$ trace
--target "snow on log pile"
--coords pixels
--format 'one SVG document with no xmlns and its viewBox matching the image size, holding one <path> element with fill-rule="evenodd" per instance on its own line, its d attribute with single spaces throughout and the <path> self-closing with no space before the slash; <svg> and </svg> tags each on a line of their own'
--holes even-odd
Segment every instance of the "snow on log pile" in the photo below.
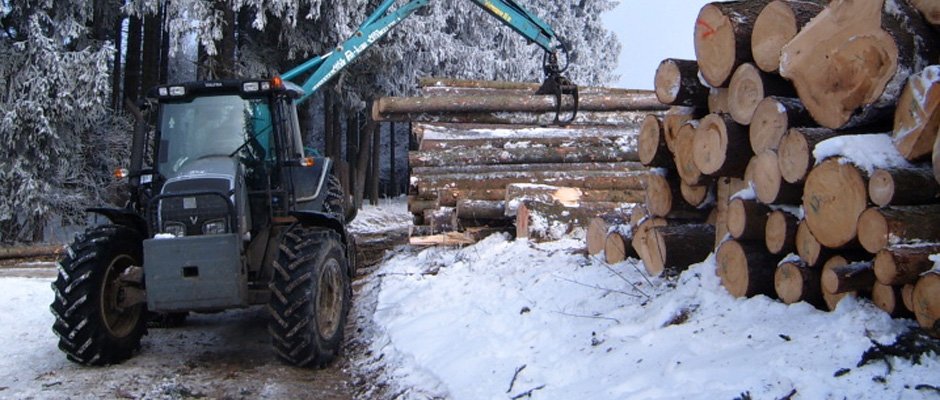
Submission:
<svg viewBox="0 0 940 400">
<path fill-rule="evenodd" d="M 903 0 L 837 1 L 777 1 L 717 2 L 703 6 L 695 23 L 696 60 L 665 59 L 655 73 L 655 91 L 659 100 L 674 107 L 663 116 L 651 115 L 645 118 L 638 141 L 639 161 L 655 169 L 648 179 L 643 216 L 629 221 L 609 219 L 594 222 L 607 231 L 615 261 L 624 254 L 640 256 L 651 275 L 675 272 L 715 252 L 722 285 L 734 296 L 768 295 L 789 304 L 802 301 L 831 310 L 845 296 L 865 296 L 894 317 L 915 315 L 921 326 L 940 335 L 940 266 L 940 178 L 940 65 L 940 36 L 931 24 L 936 24 L 936 2 L 910 2 Z M 620 250 L 615 244 L 631 243 L 634 250 Z M 598 245 L 589 242 L 589 250 L 600 252 Z"/>
<path fill-rule="evenodd" d="M 535 95 L 538 85 L 523 83 L 426 79 L 421 82 L 423 96 L 408 98 L 381 98 L 373 104 L 373 119 L 380 121 L 410 121 L 414 143 L 408 159 L 411 171 L 409 209 L 415 220 L 412 244 L 458 244 L 475 240 L 495 229 L 514 230 L 517 236 L 538 240 L 556 239 L 578 227 L 587 227 L 589 219 L 598 215 L 626 216 L 629 209 L 644 199 L 644 178 L 648 169 L 637 161 L 636 138 L 640 121 L 648 113 L 666 110 L 651 91 L 582 87 L 576 121 L 564 126 L 549 125 L 555 117 L 555 97 Z M 565 97 L 560 116 L 563 120 L 571 114 Z"/>
</svg>

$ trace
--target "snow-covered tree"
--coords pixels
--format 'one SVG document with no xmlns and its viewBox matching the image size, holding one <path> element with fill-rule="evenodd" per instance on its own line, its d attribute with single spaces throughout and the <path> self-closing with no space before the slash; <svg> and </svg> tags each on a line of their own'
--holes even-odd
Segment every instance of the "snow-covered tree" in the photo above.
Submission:
<svg viewBox="0 0 940 400">
<path fill-rule="evenodd" d="M 123 147 L 119 144 L 123 137 L 115 134 L 116 127 L 126 127 L 127 123 L 109 109 L 111 56 L 114 49 L 107 43 L 90 40 L 86 28 L 92 13 L 91 4 L 83 1 L 50 1 L 5 2 L 2 11 L 4 33 L 0 40 L 0 169 L 0 242 L 41 240 L 44 227 L 51 218 L 58 216 L 67 222 L 79 220 L 83 208 L 99 205 L 98 193 L 108 186 L 105 179 Z"/>
</svg>

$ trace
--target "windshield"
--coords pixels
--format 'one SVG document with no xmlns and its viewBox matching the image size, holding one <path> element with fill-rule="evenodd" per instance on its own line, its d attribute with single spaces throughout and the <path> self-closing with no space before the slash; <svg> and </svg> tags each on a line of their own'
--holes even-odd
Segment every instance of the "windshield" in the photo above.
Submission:
<svg viewBox="0 0 940 400">
<path fill-rule="evenodd" d="M 247 155 L 258 160 L 263 159 L 266 155 L 273 155 L 270 150 L 271 142 L 271 117 L 267 103 L 262 99 L 244 99 L 236 95 L 198 97 L 187 103 L 163 103 L 161 113 L 158 170 L 167 175 L 172 175 L 181 169 L 187 162 L 209 156 L 228 156 L 237 151 L 243 156 Z"/>
</svg>

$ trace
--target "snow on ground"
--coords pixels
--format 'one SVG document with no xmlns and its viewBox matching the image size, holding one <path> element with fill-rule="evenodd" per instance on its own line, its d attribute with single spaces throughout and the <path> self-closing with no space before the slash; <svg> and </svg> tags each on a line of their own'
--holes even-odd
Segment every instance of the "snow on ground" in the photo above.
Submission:
<svg viewBox="0 0 940 400">
<path fill-rule="evenodd" d="M 720 285 L 713 258 L 692 267 L 676 279 L 645 279 L 637 259 L 611 266 L 582 254 L 583 241 L 575 237 L 538 245 L 497 235 L 466 248 L 403 249 L 366 278 L 357 307 L 361 337 L 370 349 L 352 365 L 392 385 L 385 393 L 401 398 L 507 399 L 529 392 L 535 399 L 733 399 L 748 394 L 756 399 L 782 398 L 794 392 L 793 399 L 900 399 L 937 398 L 938 393 L 918 385 L 940 386 L 940 357 L 932 354 L 919 365 L 894 358 L 891 373 L 883 362 L 856 367 L 863 353 L 876 341 L 886 344 L 915 323 L 909 320 L 893 320 L 865 300 L 845 300 L 834 313 L 821 312 L 805 304 L 786 305 L 762 296 L 749 299 L 733 299 Z"/>
</svg>

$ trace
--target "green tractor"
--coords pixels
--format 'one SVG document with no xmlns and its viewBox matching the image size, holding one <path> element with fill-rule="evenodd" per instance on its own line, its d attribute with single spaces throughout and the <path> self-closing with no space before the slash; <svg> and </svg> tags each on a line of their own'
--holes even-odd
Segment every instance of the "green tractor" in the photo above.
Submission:
<svg viewBox="0 0 940 400">
<path fill-rule="evenodd" d="M 95 365 L 116 363 L 131 357 L 140 344 L 150 312 L 176 316 L 192 311 L 207 312 L 264 304 L 270 309 L 274 351 L 284 360 L 298 366 L 323 366 L 339 353 L 351 297 L 350 280 L 354 272 L 354 245 L 344 226 L 354 216 L 329 158 L 313 157 L 302 145 L 295 104 L 304 92 L 296 85 L 276 79 L 272 81 L 250 80 L 208 81 L 156 87 L 149 93 L 158 119 L 152 136 L 139 129 L 133 141 L 130 175 L 131 200 L 126 208 L 89 210 L 107 217 L 111 224 L 91 228 L 74 240 L 61 262 L 52 307 L 60 349 L 74 362 Z"/>
</svg>

